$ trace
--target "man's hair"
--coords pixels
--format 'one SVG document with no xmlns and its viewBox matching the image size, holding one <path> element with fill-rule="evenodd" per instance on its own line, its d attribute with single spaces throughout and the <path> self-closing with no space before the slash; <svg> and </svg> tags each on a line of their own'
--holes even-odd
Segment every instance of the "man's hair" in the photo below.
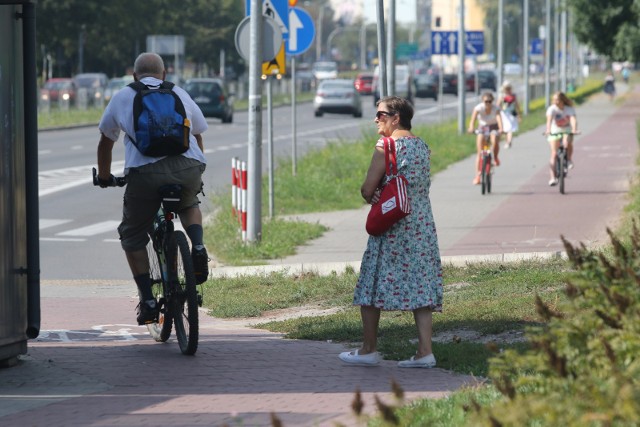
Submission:
<svg viewBox="0 0 640 427">
<path fill-rule="evenodd" d="M 163 60 L 158 54 L 149 52 L 144 52 L 137 57 L 134 63 L 134 72 L 139 79 L 150 76 L 161 78 L 164 71 L 165 70 Z"/>
</svg>

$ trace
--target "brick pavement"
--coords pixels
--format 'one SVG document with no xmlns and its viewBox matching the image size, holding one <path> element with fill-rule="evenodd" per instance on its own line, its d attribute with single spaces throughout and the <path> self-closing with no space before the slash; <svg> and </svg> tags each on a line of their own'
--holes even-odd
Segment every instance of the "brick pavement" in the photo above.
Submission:
<svg viewBox="0 0 640 427">
<path fill-rule="evenodd" d="M 358 424 L 350 409 L 355 389 L 360 387 L 368 414 L 374 412 L 374 394 L 389 403 L 394 402 L 390 385 L 393 377 L 405 391 L 408 399 L 420 397 L 441 397 L 465 384 L 473 384 L 473 378 L 439 369 L 423 370 L 401 370 L 391 361 L 385 361 L 378 367 L 345 367 L 336 357 L 345 347 L 334 343 L 282 339 L 281 335 L 211 318 L 201 313 L 201 336 L 198 351 L 194 357 L 183 356 L 173 338 L 168 343 L 156 343 L 147 335 L 146 328 L 133 325 L 135 301 L 131 286 L 121 285 L 122 295 L 101 296 L 97 286 L 81 298 L 56 294 L 45 285 L 42 302 L 43 332 L 39 338 L 29 343 L 29 351 L 18 366 L 0 371 L 0 426 L 138 426 L 163 424 L 181 426 L 270 426 L 273 411 L 286 426 L 333 426 L 337 421 L 349 426 Z"/>
</svg>

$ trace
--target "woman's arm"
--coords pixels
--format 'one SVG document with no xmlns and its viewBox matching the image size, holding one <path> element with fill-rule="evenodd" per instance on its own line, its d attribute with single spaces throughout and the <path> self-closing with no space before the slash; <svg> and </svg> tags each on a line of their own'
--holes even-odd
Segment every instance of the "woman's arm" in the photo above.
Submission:
<svg viewBox="0 0 640 427">
<path fill-rule="evenodd" d="M 378 200 L 373 200 L 374 196 L 384 177 L 385 176 L 386 168 L 384 156 L 385 152 L 383 147 L 376 147 L 365 179 L 361 187 L 361 194 L 367 203 L 374 203 Z"/>
<path fill-rule="evenodd" d="M 476 109 L 474 107 L 474 109 L 471 116 L 468 128 L 468 133 L 473 133 L 474 131 L 475 123 L 477 116 L 478 113 Z"/>
</svg>

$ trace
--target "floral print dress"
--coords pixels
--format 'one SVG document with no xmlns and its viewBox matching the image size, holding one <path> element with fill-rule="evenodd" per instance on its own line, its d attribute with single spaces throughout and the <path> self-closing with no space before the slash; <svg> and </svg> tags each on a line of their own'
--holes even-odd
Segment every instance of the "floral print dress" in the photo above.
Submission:
<svg viewBox="0 0 640 427">
<path fill-rule="evenodd" d="M 408 194 L 412 210 L 410 214 L 395 224 L 385 233 L 379 236 L 370 236 L 362 259 L 359 278 L 354 295 L 354 305 L 372 306 L 385 310 L 411 310 L 426 307 L 438 312 L 442 311 L 443 292 L 442 281 L 442 270 L 438 242 L 429 196 L 430 180 L 430 149 L 422 139 L 413 136 L 397 138 L 396 143 L 398 173 L 404 175 L 409 183 Z"/>
</svg>

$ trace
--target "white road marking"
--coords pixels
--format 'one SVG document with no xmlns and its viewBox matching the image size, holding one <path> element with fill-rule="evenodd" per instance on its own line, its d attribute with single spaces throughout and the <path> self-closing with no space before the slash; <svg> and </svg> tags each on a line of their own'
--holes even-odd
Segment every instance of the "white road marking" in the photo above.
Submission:
<svg viewBox="0 0 640 427">
<path fill-rule="evenodd" d="M 70 220 L 58 219 L 40 219 L 39 222 L 39 229 L 42 230 L 48 228 L 53 227 L 64 224 L 72 221 Z"/>
<path fill-rule="evenodd" d="M 92 236 L 103 233 L 115 231 L 120 223 L 120 221 L 109 220 L 82 227 L 55 234 L 58 236 Z"/>
</svg>

